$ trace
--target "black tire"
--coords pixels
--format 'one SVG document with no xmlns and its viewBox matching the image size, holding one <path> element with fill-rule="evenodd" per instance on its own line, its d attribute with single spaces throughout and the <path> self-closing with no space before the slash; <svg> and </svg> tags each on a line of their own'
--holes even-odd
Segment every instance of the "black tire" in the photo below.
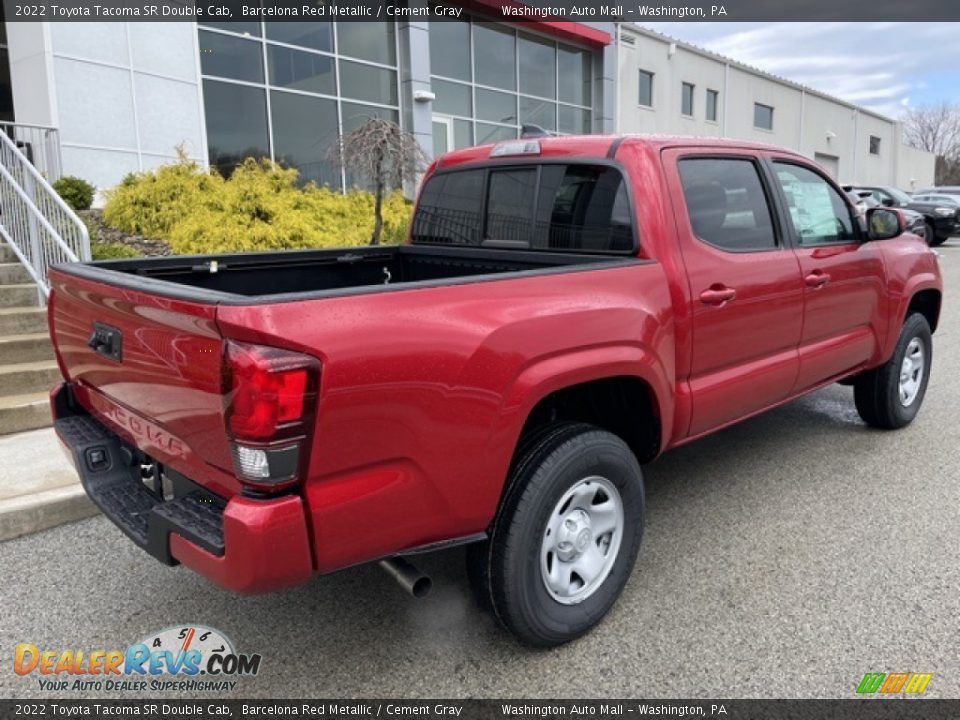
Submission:
<svg viewBox="0 0 960 720">
<path fill-rule="evenodd" d="M 929 379 L 933 359 L 932 336 L 929 324 L 923 315 L 915 313 L 908 316 L 902 327 L 899 338 L 891 358 L 883 365 L 859 376 L 854 386 L 854 395 L 856 407 L 861 418 L 871 426 L 884 429 L 899 429 L 909 424 L 917 414 L 922 404 Z M 923 351 L 924 364 L 919 389 L 910 404 L 905 406 L 900 400 L 900 374 L 907 348 L 914 339 L 918 340 Z"/>
<path fill-rule="evenodd" d="M 488 540 L 470 547 L 467 556 L 471 583 L 485 606 L 492 608 L 500 623 L 522 642 L 533 646 L 552 647 L 572 640 L 587 632 L 604 617 L 618 598 L 632 571 L 643 533 L 644 495 L 641 469 L 633 453 L 619 437 L 590 425 L 579 423 L 557 423 L 524 443 L 518 452 L 501 506 L 490 530 Z M 541 549 L 548 521 L 566 493 L 592 475 L 604 478 L 616 488 L 622 505 L 623 521 L 619 547 L 606 575 L 586 598 L 575 604 L 565 604 L 552 597 L 541 574 Z"/>
<path fill-rule="evenodd" d="M 945 237 L 939 237 L 936 232 L 935 226 L 933 222 L 928 219 L 925 223 L 925 239 L 929 247 L 936 247 L 943 244 L 948 239 Z"/>
</svg>

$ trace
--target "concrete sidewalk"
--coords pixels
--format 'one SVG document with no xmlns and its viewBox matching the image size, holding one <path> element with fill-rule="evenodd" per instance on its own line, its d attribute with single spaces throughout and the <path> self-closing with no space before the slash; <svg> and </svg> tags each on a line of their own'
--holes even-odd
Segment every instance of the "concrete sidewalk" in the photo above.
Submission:
<svg viewBox="0 0 960 720">
<path fill-rule="evenodd" d="M 75 471 L 64 455 L 52 427 L 0 437 L 0 541 L 9 539 L 94 515 L 99 512 L 83 491 Z"/>
</svg>

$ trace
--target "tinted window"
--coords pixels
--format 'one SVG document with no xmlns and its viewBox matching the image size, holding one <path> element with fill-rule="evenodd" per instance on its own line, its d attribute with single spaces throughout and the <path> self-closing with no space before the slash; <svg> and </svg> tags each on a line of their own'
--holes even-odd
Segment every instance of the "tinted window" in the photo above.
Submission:
<svg viewBox="0 0 960 720">
<path fill-rule="evenodd" d="M 341 59 L 339 63 L 341 90 L 343 97 L 388 105 L 397 105 L 397 87 L 395 71 L 349 61 Z"/>
<path fill-rule="evenodd" d="M 630 251 L 633 246 L 632 220 L 626 186 L 619 171 L 612 167 L 583 165 L 547 165 L 543 167 L 537 213 L 536 235 L 533 241 L 533 246 L 559 250 L 594 251 Z"/>
<path fill-rule="evenodd" d="M 432 89 L 436 94 L 436 98 L 433 103 L 433 110 L 438 113 L 464 116 L 468 117 L 472 116 L 472 107 L 471 86 L 463 84 L 434 79 L 431 83 Z M 450 25 L 454 23 L 438 23 L 441 24 Z"/>
<path fill-rule="evenodd" d="M 311 22 L 265 22 L 266 37 L 273 40 L 323 51 L 332 52 L 333 47 L 331 25 L 328 21 L 313 21 Z"/>
<path fill-rule="evenodd" d="M 721 249 L 731 251 L 757 251 L 774 249 L 777 245 L 772 223 L 770 210 L 757 167 L 752 161 L 744 159 L 730 159 L 703 158 L 680 160 L 679 171 L 692 230 L 699 239 Z"/>
<path fill-rule="evenodd" d="M 682 83 L 681 113 L 686 116 L 693 116 L 694 94 L 695 89 L 694 85 L 687 83 Z"/>
<path fill-rule="evenodd" d="M 820 175 L 802 166 L 778 162 L 774 163 L 777 177 L 785 194 L 792 224 L 800 245 L 807 246 L 854 241 L 856 236 L 850 209 L 837 190 Z"/>
<path fill-rule="evenodd" d="M 591 132 L 591 111 L 563 105 L 558 105 L 558 128 L 561 133 L 588 134 Z"/>
<path fill-rule="evenodd" d="M 587 52 L 561 46 L 558 50 L 558 75 L 559 97 L 561 101 L 582 105 L 589 105 L 591 101 L 591 55 Z"/>
<path fill-rule="evenodd" d="M 466 22 L 430 22 L 429 29 L 429 39 L 431 62 L 431 69 L 434 74 L 467 81 L 471 81 L 470 62 L 470 24 Z"/>
<path fill-rule="evenodd" d="M 208 141 L 209 161 L 222 172 L 228 173 L 246 157 L 270 157 L 266 116 L 266 98 L 264 89 L 206 80 L 203 84 Z"/>
<path fill-rule="evenodd" d="M 336 26 L 339 54 L 393 66 L 396 62 L 396 47 L 394 22 L 367 22 L 353 21 L 349 22 L 337 21 Z"/>
<path fill-rule="evenodd" d="M 490 175 L 486 213 L 486 238 L 513 243 L 530 244 L 533 227 L 533 204 L 536 188 L 537 172 L 535 168 L 516 169 L 491 171 Z"/>
<path fill-rule="evenodd" d="M 553 131 L 557 129 L 556 117 L 557 113 L 557 104 L 551 101 L 547 101 L 536 98 L 521 96 L 519 100 L 520 108 L 520 125 L 529 124 L 536 125 L 548 131 Z"/>
<path fill-rule="evenodd" d="M 201 30 L 198 34 L 202 74 L 253 82 L 263 82 L 263 69 L 261 43 L 236 37 Z"/>
<path fill-rule="evenodd" d="M 492 26 L 478 24 L 474 26 L 475 83 L 510 90 L 516 90 L 515 39 L 512 33 L 502 31 Z"/>
<path fill-rule="evenodd" d="M 277 162 L 285 166 L 296 168 L 300 173 L 301 180 L 311 180 L 320 185 L 325 184 L 338 189 L 341 184 L 340 173 L 326 157 L 328 148 L 337 141 L 337 110 L 336 101 L 273 90 L 271 94 L 271 113 L 275 147 L 274 154 Z"/>
<path fill-rule="evenodd" d="M 336 82 L 334 72 L 334 60 L 330 57 L 308 52 L 303 52 L 280 46 L 268 45 L 270 84 L 279 87 L 284 87 L 308 92 L 332 95 L 336 93 Z"/>
<path fill-rule="evenodd" d="M 551 42 L 540 41 L 539 39 L 520 36 L 519 41 L 519 72 L 520 92 L 545 98 L 556 98 L 556 46 Z"/>
<path fill-rule="evenodd" d="M 482 169 L 438 174 L 431 177 L 423 188 L 412 225 L 412 238 L 414 242 L 449 244 L 479 244 L 481 219 L 480 206 L 482 199 L 485 173 Z"/>
<path fill-rule="evenodd" d="M 754 108 L 754 126 L 757 128 L 771 130 L 773 129 L 773 114 L 774 108 L 759 103 L 755 103 Z"/>
<path fill-rule="evenodd" d="M 490 244 L 563 251 L 608 252 L 632 252 L 634 245 L 633 222 L 626 184 L 617 168 L 582 164 L 548 164 L 540 167 L 528 166 L 489 170 L 484 201 L 484 170 L 470 170 L 436 174 L 425 183 L 413 221 L 413 241 L 421 243 L 465 244 L 479 245 L 484 238 Z M 485 202 L 485 213 L 479 210 Z"/>
<path fill-rule="evenodd" d="M 639 70 L 639 90 L 638 103 L 643 106 L 652 107 L 652 95 L 653 73 L 643 70 Z"/>
<path fill-rule="evenodd" d="M 717 119 L 718 99 L 719 95 L 718 91 L 712 90 L 707 90 L 706 95 L 706 120 L 711 121 L 716 121 Z"/>
</svg>

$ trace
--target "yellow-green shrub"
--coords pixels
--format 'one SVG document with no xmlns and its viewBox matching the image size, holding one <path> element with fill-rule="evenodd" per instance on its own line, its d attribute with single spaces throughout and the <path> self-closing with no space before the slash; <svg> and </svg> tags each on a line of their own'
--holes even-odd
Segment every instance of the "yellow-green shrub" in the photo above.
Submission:
<svg viewBox="0 0 960 720">
<path fill-rule="evenodd" d="M 103 216 L 106 223 L 121 230 L 150 237 L 164 239 L 178 222 L 197 207 L 205 204 L 221 192 L 225 182 L 221 175 L 206 171 L 198 164 L 181 155 L 179 162 L 159 167 L 154 170 L 127 176 L 121 184 L 105 193 L 106 201 L 103 211 Z"/>
<path fill-rule="evenodd" d="M 297 186 L 297 170 L 282 168 L 265 160 L 246 159 L 226 181 L 182 157 L 178 163 L 130 178 L 109 193 L 104 213 L 105 222 L 121 229 L 166 240 L 177 254 L 197 254 L 318 247 L 325 248 L 365 245 L 370 242 L 374 221 L 374 198 L 370 192 L 354 191 L 344 194 L 313 185 Z M 411 207 L 398 191 L 385 198 L 383 243 L 396 243 L 404 240 Z"/>
</svg>

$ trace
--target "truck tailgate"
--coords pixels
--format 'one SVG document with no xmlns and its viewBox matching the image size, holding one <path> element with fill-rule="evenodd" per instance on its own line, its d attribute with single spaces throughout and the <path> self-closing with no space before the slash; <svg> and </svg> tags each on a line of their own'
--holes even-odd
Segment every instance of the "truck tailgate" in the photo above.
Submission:
<svg viewBox="0 0 960 720">
<path fill-rule="evenodd" d="M 155 459 L 223 495 L 232 495 L 240 489 L 233 473 L 227 437 L 224 428 L 221 383 L 222 341 L 216 325 L 216 306 L 161 297 L 86 279 L 54 269 L 51 273 L 50 329 L 58 360 L 65 378 L 73 383 L 76 399 L 95 417 Z"/>
</svg>

